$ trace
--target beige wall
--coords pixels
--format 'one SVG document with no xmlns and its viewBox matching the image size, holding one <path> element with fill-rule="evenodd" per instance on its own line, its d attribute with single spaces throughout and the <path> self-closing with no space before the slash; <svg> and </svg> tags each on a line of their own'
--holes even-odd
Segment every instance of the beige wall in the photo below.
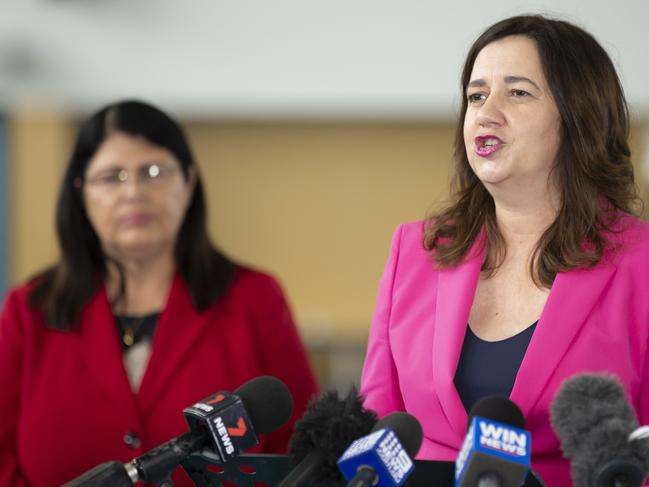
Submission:
<svg viewBox="0 0 649 487">
<path fill-rule="evenodd" d="M 450 127 L 426 125 L 354 126 L 327 125 L 263 126 L 190 125 L 190 132 L 207 185 L 213 235 L 229 254 L 241 260 L 271 271 L 279 277 L 287 290 L 300 323 L 313 334 L 364 335 L 371 314 L 379 277 L 388 251 L 391 234 L 399 222 L 422 218 L 432 199 L 446 192 L 451 131 Z"/>
<path fill-rule="evenodd" d="M 387 253 L 392 232 L 399 222 L 421 219 L 433 201 L 445 197 L 448 185 L 447 167 L 451 157 L 452 128 L 450 124 L 259 124 L 189 123 L 187 127 L 207 188 L 211 231 L 215 241 L 229 254 L 245 263 L 267 270 L 280 277 L 305 335 L 316 342 L 318 337 L 363 340 L 370 320 L 378 282 Z M 73 126 L 64 116 L 32 113 L 17 113 L 10 122 L 11 218 L 10 279 L 16 284 L 55 259 L 57 255 L 53 222 L 57 187 L 72 144 Z M 633 142 L 634 154 L 644 153 L 646 128 L 634 130 Z"/>
<path fill-rule="evenodd" d="M 14 113 L 9 120 L 8 128 L 9 154 L 8 182 L 9 196 L 9 249 L 7 254 L 9 261 L 9 283 L 16 283 L 23 280 L 57 258 L 57 246 L 54 227 L 55 206 L 59 182 L 72 144 L 73 127 L 66 117 L 52 113 L 28 112 Z"/>
</svg>

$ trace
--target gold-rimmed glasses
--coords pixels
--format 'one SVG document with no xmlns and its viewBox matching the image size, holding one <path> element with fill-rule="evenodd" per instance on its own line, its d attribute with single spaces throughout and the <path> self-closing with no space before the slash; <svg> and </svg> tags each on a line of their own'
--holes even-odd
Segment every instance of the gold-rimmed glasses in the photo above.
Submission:
<svg viewBox="0 0 649 487">
<path fill-rule="evenodd" d="M 134 171 L 130 172 L 126 169 L 118 167 L 111 168 L 100 171 L 95 174 L 75 179 L 75 186 L 80 187 L 84 185 L 104 190 L 115 190 L 124 186 L 129 180 L 133 180 L 139 184 L 147 187 L 159 185 L 167 180 L 180 169 L 177 165 L 155 163 L 151 163 L 140 166 Z"/>
</svg>

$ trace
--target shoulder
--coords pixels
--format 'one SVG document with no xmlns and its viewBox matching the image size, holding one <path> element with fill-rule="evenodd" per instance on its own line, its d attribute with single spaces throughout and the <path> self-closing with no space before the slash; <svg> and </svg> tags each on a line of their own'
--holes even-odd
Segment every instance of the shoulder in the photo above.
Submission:
<svg viewBox="0 0 649 487">
<path fill-rule="evenodd" d="M 613 228 L 613 232 L 609 235 L 609 241 L 611 244 L 611 261 L 618 267 L 624 267 L 630 265 L 634 267 L 640 266 L 642 269 L 649 268 L 649 223 L 639 218 L 626 214 L 621 214 Z"/>
<path fill-rule="evenodd" d="M 13 327 L 17 327 L 25 331 L 28 329 L 44 329 L 44 323 L 42 311 L 30 305 L 30 297 L 31 293 L 38 283 L 38 279 L 34 279 L 10 289 L 5 296 L 2 305 L 2 310 L 0 328 Z"/>
<path fill-rule="evenodd" d="M 279 290 L 280 286 L 276 278 L 269 273 L 243 265 L 237 265 L 234 280 L 232 287 L 234 289 L 249 291 L 262 291 Z"/>
<path fill-rule="evenodd" d="M 279 283 L 275 277 L 264 271 L 241 265 L 237 265 L 233 282 L 226 298 L 230 303 L 249 303 L 252 301 L 257 303 L 264 302 L 271 300 L 283 299 L 284 293 Z"/>
<path fill-rule="evenodd" d="M 405 242 L 415 242 L 422 243 L 423 241 L 425 227 L 429 224 L 425 221 L 417 220 L 399 224 L 395 232 L 395 233 L 399 233 L 401 239 Z"/>
<path fill-rule="evenodd" d="M 38 285 L 40 282 L 40 275 L 12 288 L 7 292 L 3 301 L 3 309 L 11 308 L 15 309 L 15 308 L 27 310 L 29 307 L 29 299 L 32 292 Z"/>
<path fill-rule="evenodd" d="M 624 252 L 645 252 L 649 251 L 649 223 L 637 217 L 627 214 L 621 214 L 613 227 L 613 231 L 610 239 L 614 244 L 614 248 L 619 248 Z"/>
<path fill-rule="evenodd" d="M 418 260 L 424 259 L 429 262 L 430 258 L 428 251 L 424 248 L 424 234 L 426 221 L 413 221 L 405 223 L 399 225 L 394 232 L 392 239 L 391 250 L 392 255 L 398 255 L 399 261 Z"/>
</svg>

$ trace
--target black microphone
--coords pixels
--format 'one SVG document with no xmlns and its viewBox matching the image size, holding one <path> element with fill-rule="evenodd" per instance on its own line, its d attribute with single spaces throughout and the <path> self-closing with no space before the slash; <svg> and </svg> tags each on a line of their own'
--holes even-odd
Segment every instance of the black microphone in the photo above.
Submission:
<svg viewBox="0 0 649 487">
<path fill-rule="evenodd" d="M 635 414 L 627 399 L 623 386 L 615 376 L 604 374 L 581 374 L 564 381 L 551 406 L 551 424 L 559 439 L 564 456 L 571 460 L 571 473 L 573 482 L 580 487 L 640 487 L 649 472 L 649 445 L 645 440 L 630 441 L 630 435 L 639 427 Z"/>
<path fill-rule="evenodd" d="M 136 472 L 129 473 L 125 464 L 115 461 L 111 461 L 100 464 L 71 481 L 61 487 L 132 487 L 138 479 L 133 480 L 132 474 L 136 474 Z"/>
<path fill-rule="evenodd" d="M 388 415 L 377 422 L 370 434 L 356 440 L 349 446 L 338 461 L 338 467 L 349 482 L 346 487 L 400 487 L 415 468 L 412 459 L 419 451 L 423 438 L 423 432 L 419 421 L 413 416 L 404 412 L 397 412 Z"/>
<path fill-rule="evenodd" d="M 488 396 L 478 401 L 470 411 L 467 434 L 456 461 L 455 487 L 499 487 L 520 486 L 529 472 L 531 457 L 531 442 L 529 432 L 524 430 L 525 424 L 524 417 L 519 407 L 507 398 L 500 396 Z"/>
<path fill-rule="evenodd" d="M 126 464 L 115 462 L 108 462 L 98 466 L 62 487 L 131 487 L 138 482 L 159 484 L 168 480 L 174 469 L 189 455 L 208 447 L 221 461 L 225 462 L 258 443 L 257 434 L 264 434 L 273 431 L 286 423 L 292 414 L 293 402 L 291 395 L 286 386 L 275 377 L 263 376 L 251 380 L 242 385 L 233 393 L 223 391 L 215 394 L 185 409 L 184 414 L 189 425 L 190 431 L 150 451 Z"/>
<path fill-rule="evenodd" d="M 303 417 L 297 422 L 289 444 L 289 460 L 293 468 L 277 487 L 302 487 L 311 486 L 319 482 L 340 482 L 341 476 L 336 465 L 337 459 L 352 441 L 369 433 L 378 419 L 373 411 L 363 409 L 363 398 L 359 396 L 355 388 L 351 388 L 346 397 L 340 398 L 336 391 L 329 391 L 311 401 Z"/>
</svg>

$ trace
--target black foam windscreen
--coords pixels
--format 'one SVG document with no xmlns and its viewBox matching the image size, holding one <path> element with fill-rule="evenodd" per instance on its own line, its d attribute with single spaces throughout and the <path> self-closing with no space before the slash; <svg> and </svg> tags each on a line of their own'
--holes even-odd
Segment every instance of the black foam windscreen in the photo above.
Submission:
<svg viewBox="0 0 649 487">
<path fill-rule="evenodd" d="M 514 402 L 503 396 L 495 395 L 491 395 L 483 398 L 476 402 L 469 413 L 468 424 L 470 424 L 474 416 L 482 417 L 521 429 L 525 429 L 525 419 L 521 410 Z"/>
<path fill-rule="evenodd" d="M 359 396 L 357 390 L 352 387 L 347 395 L 341 399 L 337 391 L 328 391 L 313 399 L 310 403 L 303 417 L 296 423 L 293 435 L 289 443 L 289 461 L 294 466 L 300 464 L 310 454 L 317 452 L 323 456 L 316 475 L 311 481 L 326 480 L 340 480 L 341 476 L 336 464 L 337 460 L 351 442 L 368 434 L 377 421 L 376 415 L 373 411 L 364 409 L 363 404 L 363 398 Z"/>
<path fill-rule="evenodd" d="M 259 376 L 243 384 L 233 393 L 241 399 L 257 434 L 264 434 L 276 430 L 288 421 L 293 411 L 293 399 L 286 385 L 277 378 L 270 376 Z"/>
</svg>

